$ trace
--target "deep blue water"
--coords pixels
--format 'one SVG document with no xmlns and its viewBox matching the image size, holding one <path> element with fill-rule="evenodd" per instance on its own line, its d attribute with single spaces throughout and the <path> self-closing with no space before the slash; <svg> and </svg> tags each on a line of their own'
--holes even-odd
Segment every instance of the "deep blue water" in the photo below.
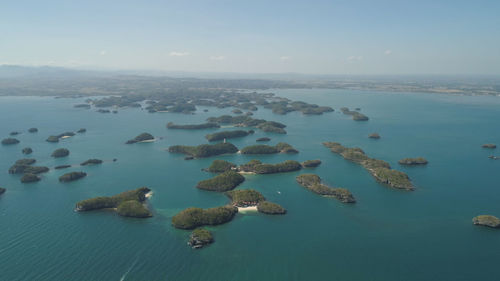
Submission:
<svg viewBox="0 0 500 281">
<path fill-rule="evenodd" d="M 0 280 L 382 280 L 498 280 L 498 265 L 500 261 L 500 231 L 471 225 L 471 218 L 482 213 L 500 216 L 500 162 L 488 159 L 488 155 L 500 152 L 480 148 L 483 143 L 500 143 L 500 98 L 398 93 L 384 93 L 337 90 L 275 90 L 277 94 L 291 99 L 332 106 L 336 111 L 319 116 L 304 116 L 296 112 L 281 116 L 260 107 L 254 117 L 287 123 L 287 135 L 266 134 L 258 130 L 255 135 L 231 141 L 239 147 L 254 144 L 257 137 L 270 136 L 273 144 L 284 140 L 299 150 L 300 154 L 251 157 L 242 155 L 231 155 L 185 162 L 182 156 L 164 151 L 168 146 L 178 144 L 195 145 L 206 142 L 204 135 L 215 130 L 187 131 L 166 129 L 166 123 L 201 123 L 208 117 L 229 113 L 231 109 L 202 111 L 203 107 L 194 115 L 163 113 L 150 114 L 138 109 L 121 109 L 118 114 L 100 114 L 90 110 L 71 108 L 80 100 L 30 97 L 0 97 L 0 137 L 7 137 L 10 131 L 22 131 L 19 145 L 0 146 L 0 186 L 8 188 L 0 198 Z M 288 208 L 286 216 L 268 216 L 260 214 L 239 215 L 228 224 L 211 228 L 217 242 L 202 250 L 193 250 L 186 245 L 190 232 L 174 229 L 170 224 L 171 216 L 188 206 L 211 207 L 227 204 L 228 200 L 224 195 L 195 189 L 196 182 L 212 176 L 200 170 L 218 158 L 241 164 L 255 158 L 274 163 L 289 159 L 298 160 L 321 159 L 324 163 L 316 169 L 275 175 L 246 176 L 246 182 L 238 188 L 255 188 L 269 200 Z M 152 219 L 123 218 L 109 212 L 74 213 L 75 202 L 92 197 L 110 195 L 147 185 L 155 192 L 149 203 L 155 215 Z M 388 161 L 393 167 L 407 173 L 418 188 L 413 192 L 393 190 L 377 183 L 362 167 L 346 161 L 320 144 L 325 141 L 337 141 L 347 146 L 360 146 L 370 156 Z M 18 159 L 23 158 L 21 148 L 31 146 L 38 164 L 52 167 L 63 164 L 77 164 L 89 158 L 108 160 L 99 166 L 52 170 L 37 184 L 21 184 L 18 175 L 9 175 L 7 169 Z M 355 205 L 347 205 L 309 192 L 295 183 L 295 176 L 307 172 L 317 173 L 327 184 L 349 188 L 358 201 Z M 362 112 L 370 117 L 369 122 L 355 122 L 337 110 L 344 106 L 362 108 Z M 163 138 L 154 143 L 124 145 L 125 141 L 144 131 Z M 431 162 L 427 167 L 401 167 L 396 163 L 400 158 L 424 156 Z M 88 131 L 55 144 L 44 141 L 50 135 L 76 130 L 83 127 Z M 71 170 L 88 172 L 87 178 L 70 183 L 59 183 L 57 177 Z M 62 146 L 72 151 L 68 158 L 52 159 L 49 153 Z M 366 138 L 371 132 L 378 132 L 382 137 L 379 141 Z M 31 127 L 40 128 L 36 135 L 26 132 Z"/>
</svg>

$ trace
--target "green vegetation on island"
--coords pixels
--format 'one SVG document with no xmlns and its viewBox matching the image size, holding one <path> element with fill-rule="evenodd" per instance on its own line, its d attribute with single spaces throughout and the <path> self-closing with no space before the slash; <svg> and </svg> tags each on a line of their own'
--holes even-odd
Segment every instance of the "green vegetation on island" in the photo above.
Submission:
<svg viewBox="0 0 500 281">
<path fill-rule="evenodd" d="M 266 201 L 261 201 L 257 206 L 257 210 L 262 213 L 274 215 L 279 215 L 286 214 L 287 212 L 287 210 L 280 205 L 272 202 Z"/>
<path fill-rule="evenodd" d="M 399 164 L 403 165 L 407 165 L 411 166 L 416 165 L 427 165 L 428 163 L 428 162 L 425 158 L 421 157 L 416 157 L 418 158 L 405 158 L 398 161 Z"/>
<path fill-rule="evenodd" d="M 272 140 L 270 138 L 266 137 L 262 137 L 257 139 L 256 138 L 256 142 L 266 142 Z"/>
<path fill-rule="evenodd" d="M 206 225 L 217 225 L 226 223 L 232 220 L 235 215 L 238 211 L 236 207 L 229 205 L 217 207 L 214 208 L 204 209 L 192 207 L 184 210 L 175 215 L 172 219 L 172 224 L 175 228 L 184 229 L 194 229 Z"/>
<path fill-rule="evenodd" d="M 238 127 L 255 127 L 260 129 L 265 132 L 270 132 L 282 134 L 286 134 L 286 131 L 283 129 L 287 126 L 278 122 L 271 121 L 267 121 L 263 119 L 255 119 L 248 116 L 237 116 L 223 115 L 219 117 L 211 117 L 207 119 L 207 121 L 219 124 L 233 124 Z"/>
<path fill-rule="evenodd" d="M 32 148 L 28 147 L 22 149 L 22 153 L 26 155 L 31 154 L 33 152 Z"/>
<path fill-rule="evenodd" d="M 220 128 L 220 125 L 216 123 L 211 123 L 195 124 L 177 125 L 172 122 L 170 122 L 167 124 L 167 128 L 170 129 L 183 129 L 192 130 L 203 129 L 216 128 Z"/>
<path fill-rule="evenodd" d="M 12 145 L 20 143 L 20 141 L 18 139 L 14 138 L 6 138 L 1 141 L 2 146 L 3 145 Z"/>
<path fill-rule="evenodd" d="M 128 200 L 120 203 L 117 207 L 117 213 L 122 216 L 128 217 L 143 218 L 152 217 L 152 214 L 149 209 L 146 208 L 143 203 L 142 203 L 137 200 Z"/>
<path fill-rule="evenodd" d="M 254 145 L 248 146 L 240 150 L 241 154 L 265 154 L 286 153 L 298 153 L 298 151 L 290 145 L 286 143 L 281 142 L 274 146 L 260 144 L 258 145 Z"/>
<path fill-rule="evenodd" d="M 211 232 L 203 228 L 197 228 L 191 233 L 190 238 L 188 244 L 194 249 L 199 249 L 209 244 L 213 243 L 214 240 L 212 235 Z"/>
<path fill-rule="evenodd" d="M 141 142 L 150 141 L 154 140 L 154 136 L 148 133 L 141 133 L 141 134 L 137 136 L 133 139 L 127 141 L 126 144 L 132 144 Z"/>
<path fill-rule="evenodd" d="M 169 152 L 174 153 L 179 153 L 186 154 L 198 158 L 202 158 L 220 155 L 225 154 L 230 154 L 238 152 L 238 148 L 230 143 L 218 143 L 216 144 L 204 144 L 196 146 L 188 146 L 180 145 L 170 146 L 168 149 Z"/>
<path fill-rule="evenodd" d="M 17 131 L 13 131 L 12 133 L 11 131 L 9 135 L 12 136 L 18 135 L 21 133 Z"/>
<path fill-rule="evenodd" d="M 59 138 L 56 136 L 49 136 L 46 140 L 47 142 L 51 142 L 56 143 L 54 142 L 59 142 Z"/>
<path fill-rule="evenodd" d="M 25 158 L 26 159 L 21 159 L 16 161 L 9 169 L 8 172 L 11 174 L 19 174 L 26 173 L 37 174 L 44 173 L 49 171 L 49 167 L 39 166 L 32 166 L 36 161 L 35 159 Z"/>
<path fill-rule="evenodd" d="M 237 165 L 227 161 L 223 160 L 220 160 L 216 159 L 218 160 L 213 160 L 213 161 L 209 167 L 205 169 L 204 170 L 208 172 L 215 173 L 221 173 L 232 170 L 232 169 L 237 167 Z"/>
<path fill-rule="evenodd" d="M 379 134 L 377 133 L 373 133 L 368 136 L 368 137 L 372 139 L 380 139 L 381 138 Z"/>
<path fill-rule="evenodd" d="M 71 165 L 60 165 L 53 168 L 57 170 L 59 169 L 63 169 L 71 167 Z"/>
<path fill-rule="evenodd" d="M 68 149 L 64 148 L 58 148 L 60 149 L 56 149 L 51 155 L 52 157 L 57 158 L 65 157 L 69 155 L 70 153 L 70 151 Z"/>
<path fill-rule="evenodd" d="M 488 215 L 481 215 L 474 217 L 473 220 L 472 219 L 474 225 L 480 225 L 489 227 L 494 228 L 500 228 L 500 219 L 494 216 Z"/>
<path fill-rule="evenodd" d="M 99 159 L 89 159 L 85 161 L 80 164 L 82 166 L 90 165 L 94 165 L 101 164 L 103 161 Z"/>
<path fill-rule="evenodd" d="M 34 133 L 38 132 L 38 129 L 36 128 L 32 128 L 28 129 L 29 134 L 30 133 Z"/>
<path fill-rule="evenodd" d="M 327 197 L 333 197 L 344 203 L 355 203 L 356 201 L 350 191 L 344 188 L 333 188 L 321 183 L 321 178 L 314 174 L 303 174 L 296 177 L 296 181 L 301 185 L 311 191 L 317 194 Z"/>
<path fill-rule="evenodd" d="M 343 107 L 340 109 L 343 114 L 352 116 L 352 119 L 356 121 L 368 121 L 369 119 L 368 117 L 363 114 L 362 114 L 357 111 L 352 111 L 347 108 L 347 107 Z"/>
<path fill-rule="evenodd" d="M 208 141 L 218 141 L 226 139 L 244 137 L 249 135 L 250 133 L 249 131 L 239 130 L 235 130 L 231 131 L 225 131 L 208 134 L 205 136 Z"/>
<path fill-rule="evenodd" d="M 321 160 L 317 159 L 315 160 L 308 160 L 301 163 L 302 167 L 307 168 L 313 168 L 317 167 L 322 163 Z"/>
<path fill-rule="evenodd" d="M 322 144 L 329 148 L 333 152 L 341 155 L 345 159 L 353 162 L 359 164 L 369 171 L 372 176 L 378 181 L 391 187 L 398 189 L 408 190 L 410 191 L 415 189 L 409 178 L 405 173 L 392 169 L 388 163 L 382 160 L 369 158 L 361 148 L 350 148 L 342 146 L 339 142 L 326 142 Z"/>
<path fill-rule="evenodd" d="M 37 182 L 41 180 L 41 178 L 35 174 L 29 173 L 27 173 L 23 175 L 20 180 L 23 183 L 28 183 Z"/>
<path fill-rule="evenodd" d="M 87 130 L 85 128 L 81 128 L 76 132 L 79 133 L 85 133 Z"/>
<path fill-rule="evenodd" d="M 197 185 L 197 188 L 205 190 L 212 191 L 223 192 L 231 190 L 237 187 L 237 186 L 245 181 L 245 178 L 241 175 L 234 171 L 227 171 L 214 177 L 210 179 L 200 181 Z"/>
<path fill-rule="evenodd" d="M 84 172 L 69 172 L 71 173 L 67 173 L 59 177 L 59 181 L 62 182 L 67 182 L 74 181 L 85 177 L 88 175 Z"/>
<path fill-rule="evenodd" d="M 146 200 L 146 194 L 152 191 L 146 187 L 142 187 L 135 190 L 126 191 L 110 197 L 98 197 L 77 202 L 74 210 L 79 212 L 111 208 L 117 208 L 117 213 L 122 216 L 143 218 L 152 216 L 151 212 L 147 208 L 144 204 Z M 138 203 L 131 203 L 132 200 Z"/>
<path fill-rule="evenodd" d="M 261 202 L 266 200 L 264 196 L 259 192 L 255 190 L 251 189 L 238 189 L 240 190 L 235 190 L 229 191 L 225 193 L 231 200 L 232 205 L 238 207 L 242 207 L 255 206 L 259 204 Z"/>
<path fill-rule="evenodd" d="M 264 174 L 281 173 L 286 172 L 297 171 L 301 169 L 302 167 L 301 163 L 293 160 L 287 160 L 281 163 L 273 164 L 265 164 L 258 160 L 252 160 L 245 164 L 240 165 L 239 170 L 243 172 L 247 172 L 259 174 Z"/>
</svg>

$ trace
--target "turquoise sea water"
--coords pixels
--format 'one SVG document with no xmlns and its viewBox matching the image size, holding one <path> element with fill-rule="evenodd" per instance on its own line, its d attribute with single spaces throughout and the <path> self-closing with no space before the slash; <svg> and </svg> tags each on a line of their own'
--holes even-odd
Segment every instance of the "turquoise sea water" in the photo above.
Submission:
<svg viewBox="0 0 500 281">
<path fill-rule="evenodd" d="M 295 155 L 248 156 L 230 155 L 200 160 L 184 161 L 183 156 L 166 152 L 168 146 L 178 144 L 195 145 L 206 142 L 204 135 L 215 130 L 186 131 L 165 129 L 166 122 L 201 123 L 208 117 L 229 113 L 230 109 L 208 108 L 209 112 L 198 111 L 195 115 L 163 113 L 150 114 L 138 109 L 121 109 L 118 114 L 100 114 L 90 110 L 71 108 L 80 100 L 30 97 L 0 97 L 0 137 L 7 137 L 10 131 L 23 131 L 18 145 L 0 147 L 0 186 L 8 188 L 0 198 L 0 280 L 339 280 L 498 280 L 498 265 L 500 261 L 500 231 L 472 225 L 471 218 L 479 214 L 500 215 L 500 162 L 488 159 L 488 155 L 500 152 L 480 148 L 483 143 L 500 143 L 500 98 L 398 93 L 381 93 L 335 90 L 275 90 L 279 96 L 335 107 L 336 111 L 320 116 L 306 116 L 296 113 L 280 116 L 260 107 L 254 117 L 287 123 L 287 135 L 266 134 L 258 130 L 255 135 L 231 141 L 239 147 L 254 144 L 257 137 L 270 136 L 272 145 L 282 140 L 291 144 L 301 152 Z M 213 207 L 228 203 L 224 195 L 195 189 L 196 182 L 212 176 L 200 170 L 218 158 L 241 164 L 254 158 L 273 163 L 289 159 L 298 160 L 321 159 L 324 163 L 316 169 L 275 175 L 247 176 L 242 188 L 256 188 L 269 200 L 280 204 L 289 210 L 286 216 L 268 216 L 261 214 L 239 215 L 228 224 L 211 228 L 217 242 L 201 250 L 192 250 L 186 243 L 190 232 L 174 229 L 170 224 L 171 217 L 186 206 Z M 155 192 L 149 203 L 155 215 L 152 219 L 123 218 L 109 212 L 74 213 L 73 208 L 77 201 L 97 196 L 110 195 L 147 185 Z M 388 161 L 395 168 L 406 172 L 418 188 L 413 192 L 397 191 L 378 184 L 362 167 L 346 161 L 320 144 L 324 141 L 338 141 L 347 146 L 360 146 L 370 156 Z M 99 166 L 52 170 L 37 184 L 20 184 L 18 175 L 11 175 L 6 171 L 16 160 L 22 158 L 21 148 L 31 146 L 38 164 L 52 167 L 63 164 L 77 164 L 89 158 L 109 160 Z M 333 199 L 323 198 L 304 189 L 295 182 L 295 176 L 307 172 L 317 173 L 327 184 L 349 188 L 358 201 L 353 205 L 343 204 Z M 343 106 L 358 107 L 371 119 L 367 122 L 356 122 L 337 111 Z M 125 141 L 144 131 L 163 138 L 154 143 L 124 145 Z M 400 158 L 424 156 L 431 162 L 427 167 L 401 167 L 396 163 Z M 88 131 L 55 144 L 44 141 L 50 135 L 76 130 L 83 127 Z M 87 178 L 70 183 L 59 183 L 57 179 L 63 173 L 81 170 L 87 172 Z M 52 159 L 50 153 L 61 146 L 72 151 L 68 158 Z M 382 137 L 379 141 L 366 138 L 371 132 L 378 132 Z M 29 127 L 39 127 L 38 134 L 27 133 Z"/>
</svg>

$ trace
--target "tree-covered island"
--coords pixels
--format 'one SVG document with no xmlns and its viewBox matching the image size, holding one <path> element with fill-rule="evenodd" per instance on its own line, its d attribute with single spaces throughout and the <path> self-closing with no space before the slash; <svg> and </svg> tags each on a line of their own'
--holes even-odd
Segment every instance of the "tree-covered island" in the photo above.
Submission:
<svg viewBox="0 0 500 281">
<path fill-rule="evenodd" d="M 342 146 L 339 142 L 326 142 L 322 144 L 329 148 L 333 152 L 341 155 L 345 159 L 351 161 L 360 165 L 370 172 L 371 175 L 379 182 L 394 188 L 411 191 L 415 189 L 406 173 L 391 169 L 390 165 L 385 161 L 368 157 L 362 149 L 358 148 L 350 148 Z"/>
<path fill-rule="evenodd" d="M 350 191 L 344 188 L 336 188 L 330 187 L 322 183 L 320 177 L 314 174 L 303 174 L 296 177 L 296 181 L 301 185 L 307 189 L 317 194 L 327 197 L 333 197 L 344 203 L 355 203 L 356 201 L 354 197 Z"/>
<path fill-rule="evenodd" d="M 225 192 L 233 189 L 245 181 L 245 177 L 234 171 L 227 171 L 210 179 L 200 181 L 197 185 L 197 188 L 210 191 Z"/>
<path fill-rule="evenodd" d="M 148 133 L 141 133 L 141 134 L 132 139 L 129 140 L 125 143 L 127 144 L 131 144 L 143 142 L 154 141 L 154 136 Z"/>
<path fill-rule="evenodd" d="M 146 196 L 151 190 L 146 187 L 142 187 L 135 190 L 126 191 L 110 197 L 98 197 L 81 201 L 75 204 L 75 211 L 80 212 L 103 209 L 115 209 L 119 215 L 127 217 L 147 218 L 152 216 L 152 214 L 147 207 L 145 203 L 147 198 Z"/>
<path fill-rule="evenodd" d="M 204 144 L 196 146 L 188 146 L 180 145 L 170 146 L 167 150 L 171 153 L 177 153 L 186 154 L 193 157 L 198 158 L 202 158 L 220 155 L 225 154 L 230 154 L 238 152 L 238 148 L 230 143 L 218 143 L 216 144 Z"/>
</svg>

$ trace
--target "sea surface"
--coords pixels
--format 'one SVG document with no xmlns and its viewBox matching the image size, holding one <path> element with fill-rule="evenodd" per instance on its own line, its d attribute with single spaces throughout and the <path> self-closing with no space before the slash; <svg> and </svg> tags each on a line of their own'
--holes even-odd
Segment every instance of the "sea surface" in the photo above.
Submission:
<svg viewBox="0 0 500 281">
<path fill-rule="evenodd" d="M 246 156 L 238 154 L 188 161 L 182 155 L 166 152 L 169 145 L 195 145 L 206 143 L 204 135 L 218 130 L 167 130 L 166 123 L 201 123 L 208 117 L 230 113 L 230 109 L 198 108 L 197 114 L 151 113 L 138 109 L 119 109 L 118 114 L 101 114 L 91 110 L 73 108 L 81 99 L 60 99 L 36 97 L 0 97 L 0 137 L 5 138 L 12 131 L 23 131 L 18 137 L 20 144 L 0 147 L 0 185 L 8 190 L 0 198 L 0 280 L 228 280 L 254 281 L 267 280 L 405 280 L 499 280 L 498 269 L 500 262 L 500 231 L 472 225 L 471 218 L 482 213 L 500 216 L 500 160 L 487 159 L 490 154 L 500 155 L 500 149 L 492 150 L 480 148 L 483 143 L 500 143 L 500 98 L 494 97 L 313 89 L 309 90 L 273 90 L 277 95 L 336 108 L 335 112 L 317 116 L 307 116 L 294 112 L 284 115 L 277 115 L 260 107 L 253 117 L 283 122 L 288 125 L 286 136 L 258 131 L 253 135 L 230 141 L 240 148 L 255 143 L 255 139 L 265 136 L 272 138 L 271 145 L 283 141 L 291 144 L 301 152 L 295 155 Z M 269 200 L 281 204 L 289 211 L 285 216 L 270 216 L 257 213 L 239 214 L 230 223 L 210 228 L 217 242 L 201 250 L 193 250 L 187 244 L 189 232 L 171 227 L 171 217 L 182 209 L 193 206 L 205 208 L 223 205 L 230 201 L 222 194 L 195 189 L 196 182 L 213 176 L 203 171 L 215 158 L 241 164 L 255 158 L 270 163 L 292 160 L 322 159 L 322 165 L 315 169 L 272 175 L 247 175 L 240 189 L 255 188 Z M 151 188 L 154 194 L 149 203 L 155 217 L 147 219 L 124 218 L 107 211 L 77 213 L 73 211 L 76 202 L 92 197 L 112 195 L 143 186 Z M 414 192 L 398 191 L 379 184 L 360 166 L 347 161 L 322 146 L 323 141 L 338 141 L 344 145 L 361 147 L 370 157 L 386 160 L 395 168 L 407 173 L 416 187 Z M 21 184 L 18 175 L 8 174 L 7 169 L 18 159 L 26 157 L 20 152 L 23 147 L 32 147 L 38 164 L 52 167 L 64 164 L 76 164 L 72 168 L 47 172 L 39 183 Z M 357 204 L 344 204 L 334 199 L 321 197 L 303 188 L 294 181 L 298 174 L 316 172 L 328 185 L 348 188 L 357 200 Z M 338 111 L 343 106 L 360 108 L 371 120 L 357 123 Z M 401 167 L 397 162 L 401 157 L 426 157 L 430 164 L 425 167 Z M 54 143 L 45 142 L 47 136 L 85 128 L 88 132 Z M 125 141 L 143 132 L 149 132 L 158 138 L 157 142 L 126 145 Z M 87 178 L 69 183 L 59 183 L 58 176 L 70 171 L 86 171 Z M 91 157 L 106 160 L 102 165 L 83 167 L 76 165 Z M 54 159 L 49 156 L 57 148 L 69 148 L 70 157 Z M 366 136 L 377 131 L 382 138 L 374 141 Z M 38 127 L 39 133 L 27 133 L 29 127 Z"/>
</svg>

